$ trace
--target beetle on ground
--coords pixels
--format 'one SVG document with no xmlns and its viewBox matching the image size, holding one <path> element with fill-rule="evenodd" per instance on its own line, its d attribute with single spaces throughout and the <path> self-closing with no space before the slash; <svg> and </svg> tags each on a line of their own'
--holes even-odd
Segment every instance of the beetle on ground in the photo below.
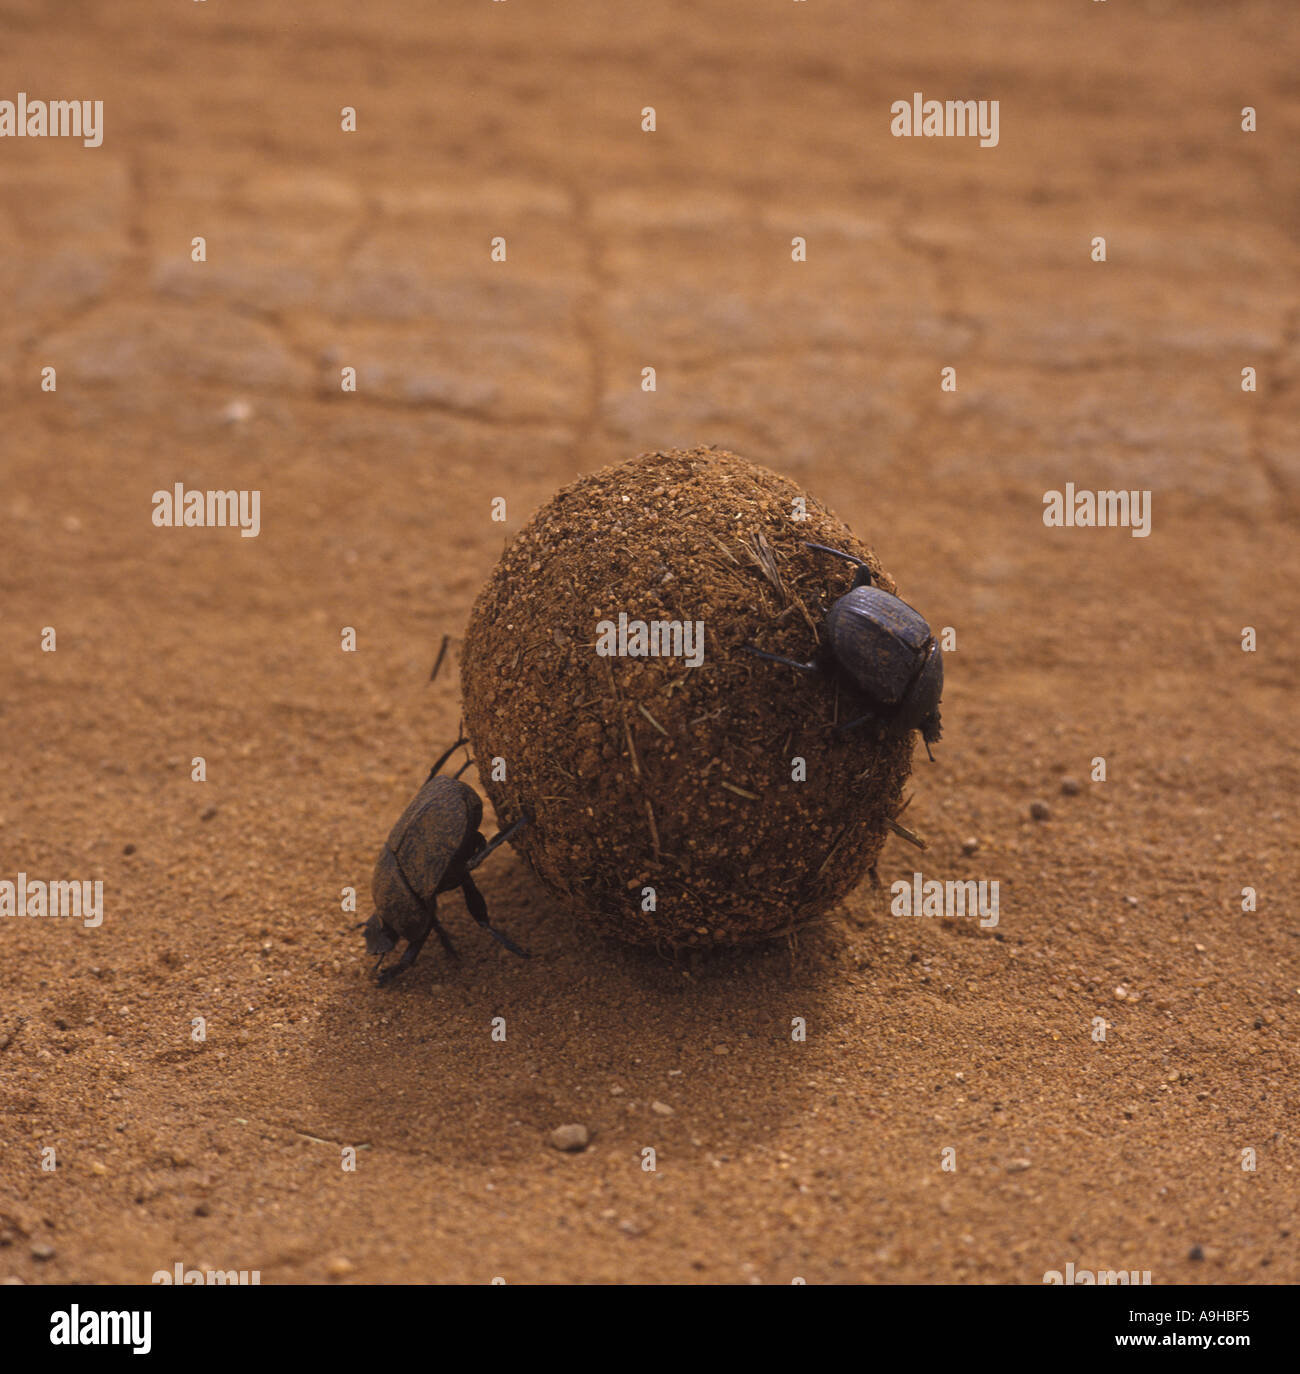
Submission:
<svg viewBox="0 0 1300 1374">
<path fill-rule="evenodd" d="M 367 952 L 379 956 L 375 972 L 380 985 L 389 982 L 414 962 L 430 933 L 436 933 L 446 952 L 454 958 L 456 953 L 436 914 L 436 894 L 460 888 L 473 918 L 510 951 L 524 958 L 528 954 L 489 922 L 485 900 L 469 875 L 491 852 L 525 826 L 527 817 L 521 817 L 488 843 L 479 830 L 484 809 L 475 789 L 458 780 L 469 761 L 453 776 L 437 776 L 452 753 L 466 742 L 462 737 L 434 764 L 426 781 L 394 826 L 379 856 L 371 883 L 375 912 L 364 925 Z M 384 959 L 404 937 L 408 944 L 397 964 L 381 969 Z"/>
</svg>

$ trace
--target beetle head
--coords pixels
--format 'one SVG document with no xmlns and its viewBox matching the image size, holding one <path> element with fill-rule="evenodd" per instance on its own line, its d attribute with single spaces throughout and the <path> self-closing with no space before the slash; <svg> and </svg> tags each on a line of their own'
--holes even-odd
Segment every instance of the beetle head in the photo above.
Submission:
<svg viewBox="0 0 1300 1374">
<path fill-rule="evenodd" d="M 940 702 L 943 686 L 943 656 L 937 642 L 932 638 L 925 662 L 905 700 L 900 723 L 906 728 L 914 728 L 920 731 L 932 762 L 933 758 L 929 746 L 941 738 Z"/>
<path fill-rule="evenodd" d="M 387 953 L 395 948 L 397 941 L 397 933 L 375 912 L 364 925 L 366 949 L 369 954 L 380 955 Z"/>
</svg>

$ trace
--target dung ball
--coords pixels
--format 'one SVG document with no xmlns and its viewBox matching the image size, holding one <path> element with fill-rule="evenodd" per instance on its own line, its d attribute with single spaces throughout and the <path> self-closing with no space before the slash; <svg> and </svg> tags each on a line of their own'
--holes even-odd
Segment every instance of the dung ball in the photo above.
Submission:
<svg viewBox="0 0 1300 1374">
<path fill-rule="evenodd" d="M 529 822 L 513 841 L 545 886 L 603 934 L 667 949 L 734 944 L 776 936 L 822 915 L 862 880 L 879 854 L 910 770 L 913 736 L 867 727 L 839 733 L 834 728 L 867 709 L 838 676 L 800 672 L 750 655 L 746 644 L 807 663 L 817 650 L 827 609 L 851 587 L 853 565 L 805 548 L 808 540 L 865 558 L 879 587 L 896 590 L 874 555 L 846 526 L 794 482 L 719 448 L 651 453 L 583 477 L 556 493 L 510 544 L 472 610 L 461 659 L 465 722 L 484 786 L 503 826 L 526 814 Z"/>
</svg>

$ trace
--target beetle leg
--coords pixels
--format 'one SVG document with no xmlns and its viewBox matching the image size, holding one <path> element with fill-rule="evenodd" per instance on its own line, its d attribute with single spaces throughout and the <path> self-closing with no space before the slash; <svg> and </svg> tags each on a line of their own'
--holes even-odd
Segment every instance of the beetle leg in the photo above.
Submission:
<svg viewBox="0 0 1300 1374">
<path fill-rule="evenodd" d="M 459 956 L 447 933 L 430 909 L 431 921 L 431 929 L 437 934 L 444 951 L 451 960 L 458 960 Z M 427 937 L 428 931 L 420 940 L 421 946 Z M 430 908 L 434 905 L 430 903 Z"/>
<path fill-rule="evenodd" d="M 462 888 L 466 904 L 471 916 L 499 942 L 506 948 L 520 957 L 530 957 L 527 952 L 514 943 L 509 937 L 492 926 L 488 919 L 486 903 L 482 894 L 470 878 L 466 875 Z"/>
<path fill-rule="evenodd" d="M 740 646 L 746 651 L 758 657 L 808 673 L 821 673 L 821 669 L 816 663 L 801 663 L 790 658 L 762 651 L 751 645 Z"/>
<path fill-rule="evenodd" d="M 804 547 L 821 552 L 828 553 L 854 563 L 860 566 L 864 564 L 864 560 L 855 555 L 842 550 L 812 542 L 804 541 Z"/>
<path fill-rule="evenodd" d="M 375 981 L 378 986 L 385 986 L 398 976 L 409 965 L 404 953 L 402 958 L 397 963 L 382 969 L 377 965 L 375 972 Z"/>
<path fill-rule="evenodd" d="M 434 777 L 455 751 L 464 744 L 468 742 L 466 738 L 462 736 L 442 755 L 432 767 L 428 776 L 430 778 Z"/>
<path fill-rule="evenodd" d="M 435 914 L 434 903 L 422 903 L 429 917 L 429 923 L 421 934 L 410 940 L 397 963 L 381 970 L 379 966 L 385 956 L 381 956 L 375 970 L 377 985 L 386 985 L 412 965 L 418 957 L 428 936 L 432 932 L 437 934 L 446 954 L 453 960 L 458 958 L 457 952 Z"/>
<path fill-rule="evenodd" d="M 475 868 L 494 850 L 503 842 L 513 837 L 527 822 L 527 817 L 521 817 L 506 829 L 500 832 L 489 842 L 466 862 L 465 867 L 466 872 Z"/>
<path fill-rule="evenodd" d="M 444 634 L 438 653 L 428 681 L 433 682 L 436 678 L 443 662 L 451 637 L 449 634 Z"/>
<path fill-rule="evenodd" d="M 828 553 L 854 563 L 857 569 L 853 583 L 854 589 L 864 586 L 874 586 L 874 579 L 869 564 L 865 561 L 847 552 L 822 545 L 805 541 L 805 547 L 817 551 Z"/>
<path fill-rule="evenodd" d="M 377 985 L 383 986 L 389 983 L 409 967 L 417 956 L 423 943 L 423 937 L 418 941 L 410 942 L 397 963 L 380 970 L 377 965 L 375 976 Z"/>
<path fill-rule="evenodd" d="M 872 723 L 880 727 L 884 723 L 876 713 L 867 713 L 833 727 L 837 733 L 843 733 L 863 724 Z"/>
</svg>

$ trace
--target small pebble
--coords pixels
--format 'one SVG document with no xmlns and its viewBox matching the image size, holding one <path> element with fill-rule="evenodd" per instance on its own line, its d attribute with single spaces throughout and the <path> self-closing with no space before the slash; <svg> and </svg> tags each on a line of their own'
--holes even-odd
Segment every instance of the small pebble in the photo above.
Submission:
<svg viewBox="0 0 1300 1374">
<path fill-rule="evenodd" d="M 975 837 L 968 837 L 963 841 L 961 846 L 963 854 L 968 855 L 973 855 L 979 850 L 979 840 Z"/>
<path fill-rule="evenodd" d="M 123 854 L 128 856 L 134 854 L 136 851 L 136 845 L 133 843 L 127 843 L 123 849 Z"/>
<path fill-rule="evenodd" d="M 53 1259 L 56 1253 L 54 1247 L 43 1241 L 37 1241 L 32 1244 L 30 1251 L 32 1258 L 39 1261 L 47 1261 Z"/>
<path fill-rule="evenodd" d="M 559 1127 L 551 1133 L 550 1142 L 555 1149 L 565 1152 L 575 1152 L 583 1150 L 587 1147 L 590 1138 L 588 1130 L 583 1124 L 567 1124 Z"/>
<path fill-rule="evenodd" d="M 210 806 L 201 813 L 200 820 L 205 821 L 213 819 L 217 814 L 217 807 Z"/>
<path fill-rule="evenodd" d="M 352 1262 L 345 1257 L 338 1256 L 331 1259 L 327 1265 L 327 1273 L 332 1278 L 343 1278 L 354 1272 L 355 1267 Z"/>
<path fill-rule="evenodd" d="M 1061 779 L 1060 788 L 1063 795 L 1070 796 L 1077 795 L 1080 789 L 1080 785 L 1076 778 L 1068 776 Z"/>
<path fill-rule="evenodd" d="M 1006 1167 L 1008 1173 L 1012 1173 L 1025 1171 L 1031 1168 L 1033 1163 L 1028 1159 L 1020 1158 L 1009 1161 Z"/>
<path fill-rule="evenodd" d="M 1204 1252 L 1203 1248 L 1200 1244 L 1196 1244 L 1191 1247 L 1187 1258 L 1192 1261 L 1200 1261 L 1204 1259 Z"/>
<path fill-rule="evenodd" d="M 1031 804 L 1030 811 L 1031 818 L 1037 821 L 1044 821 L 1049 819 L 1051 814 L 1050 809 L 1045 802 L 1040 801 L 1036 801 Z"/>
<path fill-rule="evenodd" d="M 666 1117 L 674 1114 L 674 1109 L 670 1106 L 660 1101 L 656 1100 L 651 1105 L 651 1111 L 658 1115 Z"/>
</svg>

